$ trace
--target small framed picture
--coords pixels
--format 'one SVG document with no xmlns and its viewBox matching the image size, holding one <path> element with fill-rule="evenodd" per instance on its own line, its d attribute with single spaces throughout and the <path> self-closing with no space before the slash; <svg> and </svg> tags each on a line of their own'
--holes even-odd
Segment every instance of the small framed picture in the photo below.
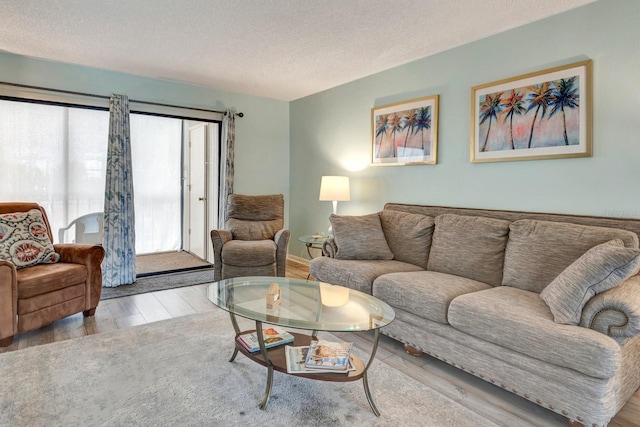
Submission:
<svg viewBox="0 0 640 427">
<path fill-rule="evenodd" d="M 372 165 L 423 165 L 436 164 L 437 160 L 438 99 L 438 94 L 426 97 L 372 108 L 371 113 L 372 153 Z"/>
<path fill-rule="evenodd" d="M 545 159 L 591 156 L 592 150 L 591 134 L 592 116 L 591 73 L 592 61 L 588 60 L 472 87 L 471 93 L 471 162 L 490 162 Z"/>
</svg>

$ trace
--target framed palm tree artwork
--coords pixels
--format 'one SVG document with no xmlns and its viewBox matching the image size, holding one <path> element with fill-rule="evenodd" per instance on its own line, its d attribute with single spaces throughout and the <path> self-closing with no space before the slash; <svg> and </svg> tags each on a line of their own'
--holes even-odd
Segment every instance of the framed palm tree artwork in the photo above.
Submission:
<svg viewBox="0 0 640 427">
<path fill-rule="evenodd" d="M 544 159 L 591 156 L 592 150 L 591 134 L 592 114 L 591 73 L 592 61 L 588 60 L 472 87 L 471 93 L 471 143 L 470 152 L 471 162 L 489 162 Z"/>
<path fill-rule="evenodd" d="M 372 153 L 372 165 L 415 165 L 436 164 L 437 160 L 438 94 L 417 99 L 375 107 L 371 109 Z"/>
</svg>

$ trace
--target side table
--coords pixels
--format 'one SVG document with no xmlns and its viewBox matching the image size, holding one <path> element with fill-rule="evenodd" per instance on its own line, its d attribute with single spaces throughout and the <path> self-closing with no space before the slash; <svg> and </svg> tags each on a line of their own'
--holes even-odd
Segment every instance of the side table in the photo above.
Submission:
<svg viewBox="0 0 640 427">
<path fill-rule="evenodd" d="M 309 235 L 305 235 L 297 238 L 297 240 L 305 244 L 310 259 L 313 259 L 314 257 L 311 252 L 311 248 L 312 249 L 322 250 L 323 243 L 329 238 L 327 236 Z"/>
</svg>

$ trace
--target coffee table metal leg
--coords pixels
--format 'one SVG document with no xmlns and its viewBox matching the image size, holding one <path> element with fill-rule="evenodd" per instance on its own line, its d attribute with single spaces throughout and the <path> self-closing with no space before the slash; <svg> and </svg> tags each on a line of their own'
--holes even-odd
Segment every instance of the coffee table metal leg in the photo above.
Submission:
<svg viewBox="0 0 640 427">
<path fill-rule="evenodd" d="M 233 327 L 236 334 L 237 336 L 240 332 L 240 330 L 236 319 L 234 314 L 230 313 L 231 322 Z M 234 351 L 230 359 L 229 358 L 229 362 L 233 362 L 238 354 L 238 350 L 235 346 L 235 342 L 234 344 Z"/>
<path fill-rule="evenodd" d="M 372 396 L 369 388 L 367 374 L 368 370 L 374 359 L 376 354 L 378 345 L 379 337 L 379 330 L 375 328 L 374 333 L 374 342 L 369 359 L 365 367 L 362 378 L 364 387 L 365 394 L 374 414 L 380 417 L 380 413 L 376 406 Z"/>
<path fill-rule="evenodd" d="M 273 366 L 268 356 L 264 341 L 263 332 L 262 321 L 256 321 L 256 332 L 258 339 L 261 352 L 266 365 L 268 369 L 267 378 L 267 382 L 265 391 L 262 402 L 261 402 L 259 407 L 261 410 L 265 410 L 268 403 L 272 387 L 273 377 Z"/>
</svg>

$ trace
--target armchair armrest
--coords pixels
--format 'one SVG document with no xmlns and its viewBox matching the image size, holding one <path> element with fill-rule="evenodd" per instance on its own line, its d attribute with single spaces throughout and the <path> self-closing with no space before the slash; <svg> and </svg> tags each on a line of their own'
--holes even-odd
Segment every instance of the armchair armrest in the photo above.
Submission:
<svg viewBox="0 0 640 427">
<path fill-rule="evenodd" d="M 277 248 L 276 253 L 276 269 L 277 267 L 276 275 L 280 277 L 284 277 L 286 273 L 286 261 L 289 238 L 290 238 L 290 230 L 283 230 L 285 229 L 277 231 L 274 238 Z"/>
<path fill-rule="evenodd" d="M 221 257 L 223 245 L 229 241 L 233 238 L 231 231 L 227 230 L 215 229 L 210 232 L 214 253 L 214 280 L 219 280 L 222 276 L 222 257 Z"/>
<path fill-rule="evenodd" d="M 584 327 L 596 330 L 611 337 L 632 337 L 640 333 L 640 276 L 636 275 L 628 279 L 621 284 L 605 292 L 598 294 L 588 301 L 583 310 L 580 325 Z"/>
<path fill-rule="evenodd" d="M 96 308 L 100 300 L 102 285 L 102 275 L 101 264 L 104 258 L 105 252 L 104 248 L 100 245 L 80 244 L 54 244 L 55 251 L 60 254 L 61 258 L 60 262 L 69 263 L 82 264 L 86 266 L 88 274 L 86 283 L 85 304 L 85 310 L 91 310 Z"/>
<path fill-rule="evenodd" d="M 17 304 L 18 298 L 16 269 L 14 264 L 0 258 L 0 346 L 5 346 L 11 344 L 13 337 L 17 332 Z"/>
<path fill-rule="evenodd" d="M 322 249 L 323 255 L 327 257 L 334 258 L 337 252 L 337 246 L 333 237 L 328 237 L 323 244 Z"/>
</svg>

